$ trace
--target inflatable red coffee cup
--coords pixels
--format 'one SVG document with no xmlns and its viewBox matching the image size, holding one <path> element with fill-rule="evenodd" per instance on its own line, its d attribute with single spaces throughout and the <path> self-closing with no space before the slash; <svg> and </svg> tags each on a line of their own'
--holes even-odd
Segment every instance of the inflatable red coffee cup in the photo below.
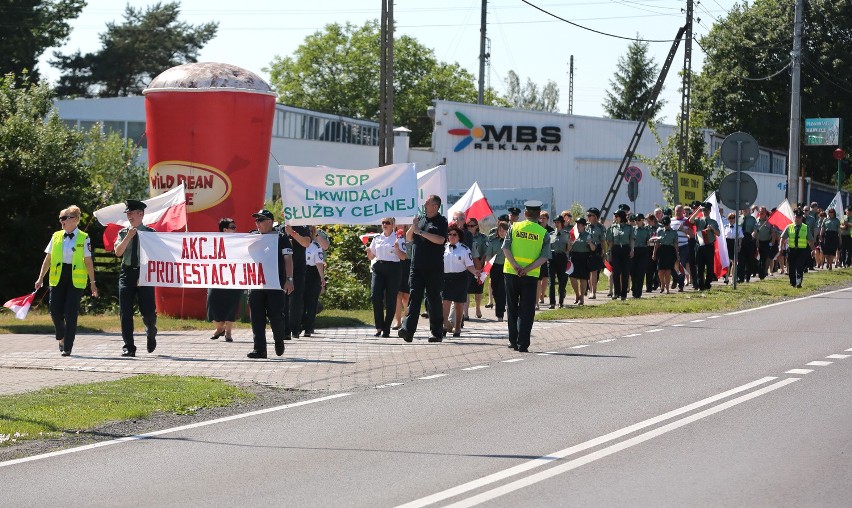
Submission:
<svg viewBox="0 0 852 508">
<path fill-rule="evenodd" d="M 229 64 L 205 62 L 184 64 L 167 70 L 156 77 L 144 91 L 146 112 L 146 134 L 148 143 L 149 177 L 152 196 L 162 194 L 183 183 L 186 189 L 187 227 L 189 231 L 218 231 L 218 221 L 224 217 L 234 217 L 242 233 L 251 229 L 251 214 L 263 207 L 276 96 L 267 83 L 254 73 Z M 157 312 L 180 317 L 206 318 L 206 290 L 156 287 Z"/>
</svg>

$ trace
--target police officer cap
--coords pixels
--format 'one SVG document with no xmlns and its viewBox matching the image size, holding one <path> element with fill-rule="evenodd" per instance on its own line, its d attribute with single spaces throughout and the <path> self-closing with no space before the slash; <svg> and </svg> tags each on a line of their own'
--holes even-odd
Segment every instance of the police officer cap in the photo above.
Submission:
<svg viewBox="0 0 852 508">
<path fill-rule="evenodd" d="M 635 214 L 631 214 L 628 216 L 628 220 L 631 221 L 635 221 L 637 220 L 637 216 Z"/>
<path fill-rule="evenodd" d="M 671 217 L 667 216 L 665 216 L 660 220 L 661 224 L 666 225 L 670 225 L 671 223 Z"/>
<path fill-rule="evenodd" d="M 575 222 L 577 224 L 581 224 L 585 225 L 587 224 L 587 220 L 583 217 L 579 217 Z"/>
<path fill-rule="evenodd" d="M 708 210 L 712 209 L 712 203 L 709 202 L 705 202 L 701 204 L 701 207 Z"/>
<path fill-rule="evenodd" d="M 524 203 L 524 206 L 527 211 L 536 212 L 536 211 L 540 211 L 543 204 L 541 201 L 535 200 L 529 200 Z"/>
<path fill-rule="evenodd" d="M 553 220 L 555 222 L 559 222 L 563 224 L 564 224 L 565 220 L 561 215 L 557 215 Z"/>
<path fill-rule="evenodd" d="M 702 202 L 695 200 L 690 204 L 693 209 L 694 209 L 702 206 Z"/>
<path fill-rule="evenodd" d="M 644 214 L 640 213 L 635 216 L 635 220 L 644 220 L 645 218 Z"/>
<path fill-rule="evenodd" d="M 498 221 L 504 222 L 508 222 L 509 221 L 509 217 L 507 214 L 503 214 L 498 217 Z"/>
<path fill-rule="evenodd" d="M 661 211 L 664 216 L 668 216 L 671 217 L 673 213 L 671 208 L 665 208 Z"/>
<path fill-rule="evenodd" d="M 144 211 L 147 206 L 144 202 L 136 200 L 129 199 L 125 201 L 126 208 L 125 213 L 136 210 L 142 210 Z"/>
<path fill-rule="evenodd" d="M 252 217 L 257 218 L 261 218 L 265 219 L 274 220 L 274 216 L 272 212 L 266 209 L 262 209 L 257 212 L 253 214 L 252 213 Z"/>
<path fill-rule="evenodd" d="M 628 212 L 631 210 L 630 206 L 626 204 L 619 204 L 618 207 L 619 210 L 624 210 L 622 211 Z"/>
<path fill-rule="evenodd" d="M 515 207 L 509 207 L 508 210 L 509 214 L 512 215 L 520 215 L 521 212 L 519 208 Z"/>
<path fill-rule="evenodd" d="M 620 209 L 615 212 L 614 211 L 614 216 L 620 217 L 622 220 L 626 220 L 627 219 L 627 215 L 625 211 Z"/>
<path fill-rule="evenodd" d="M 794 216 L 796 217 L 803 218 L 804 216 L 804 212 L 801 210 L 797 210 L 794 212 Z"/>
<path fill-rule="evenodd" d="M 600 217 L 600 210 L 594 207 L 587 209 L 587 214 L 592 214 L 596 216 L 596 217 Z"/>
</svg>

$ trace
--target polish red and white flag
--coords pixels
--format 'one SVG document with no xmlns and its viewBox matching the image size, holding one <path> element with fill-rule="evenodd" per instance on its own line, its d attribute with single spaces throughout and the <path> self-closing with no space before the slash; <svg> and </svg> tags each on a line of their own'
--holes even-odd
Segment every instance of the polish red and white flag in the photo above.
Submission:
<svg viewBox="0 0 852 508">
<path fill-rule="evenodd" d="M 34 299 L 36 292 L 26 295 L 10 299 L 10 300 L 4 303 L 4 307 L 8 308 L 15 314 L 16 318 L 23 320 L 26 316 Z"/>
<path fill-rule="evenodd" d="M 475 181 L 468 191 L 455 203 L 447 210 L 447 217 L 452 217 L 456 211 L 461 211 L 465 213 L 465 219 L 473 218 L 479 221 L 493 214 L 492 210 L 480 188 Z"/>
<path fill-rule="evenodd" d="M 488 260 L 481 271 L 479 276 L 480 284 L 484 283 L 487 277 L 490 272 L 495 260 L 497 256 L 496 253 L 493 257 Z"/>
<path fill-rule="evenodd" d="M 788 200 L 786 198 L 767 219 L 769 223 L 782 231 L 788 226 L 794 222 L 794 212 Z"/>
<path fill-rule="evenodd" d="M 143 224 L 152 228 L 159 232 L 171 232 L 185 230 L 187 224 L 186 213 L 186 202 L 184 184 L 180 185 L 165 193 L 143 201 L 147 205 L 144 218 Z M 106 228 L 103 235 L 104 244 L 106 251 L 112 251 L 116 242 L 118 233 L 121 229 L 130 225 L 127 220 L 125 210 L 127 206 L 123 203 L 118 203 L 100 209 L 94 212 L 96 219 Z"/>
</svg>

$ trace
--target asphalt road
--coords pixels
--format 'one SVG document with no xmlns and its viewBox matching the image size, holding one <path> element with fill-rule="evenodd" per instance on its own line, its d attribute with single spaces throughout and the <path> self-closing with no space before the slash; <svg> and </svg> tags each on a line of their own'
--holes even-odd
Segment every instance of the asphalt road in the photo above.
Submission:
<svg viewBox="0 0 852 508">
<path fill-rule="evenodd" d="M 639 330 L 617 339 L 544 354 L 519 354 L 518 359 L 362 390 L 298 406 L 21 463 L 0 463 L 0 506 L 367 506 L 852 506 L 852 289 L 742 313 L 698 320 L 685 314 L 678 325 Z"/>
</svg>

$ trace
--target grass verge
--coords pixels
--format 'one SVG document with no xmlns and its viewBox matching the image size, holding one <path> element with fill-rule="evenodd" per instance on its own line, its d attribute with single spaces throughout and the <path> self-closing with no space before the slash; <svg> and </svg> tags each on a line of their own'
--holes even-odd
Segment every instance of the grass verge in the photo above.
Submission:
<svg viewBox="0 0 852 508">
<path fill-rule="evenodd" d="M 81 384 L 50 388 L 21 394 L 0 396 L 0 446 L 27 440 L 57 437 L 65 433 L 81 433 L 109 422 L 147 418 L 156 412 L 168 412 L 178 414 L 190 414 L 200 409 L 227 406 L 239 399 L 253 398 L 252 394 L 219 380 L 200 377 L 141 375 L 115 381 Z"/>
<path fill-rule="evenodd" d="M 8 309 L 0 308 L 0 334 L 54 334 L 54 328 L 49 314 L 46 309 L 47 305 L 45 300 L 41 308 L 31 310 L 25 320 L 18 320 Z M 333 327 L 359 326 L 373 323 L 372 310 L 347 310 L 325 309 L 317 317 L 316 325 L 318 329 Z M 115 332 L 120 331 L 120 322 L 117 314 L 101 314 L 99 315 L 80 315 L 78 322 L 78 333 L 92 333 Z M 213 325 L 205 320 L 189 319 L 183 319 L 160 315 L 158 319 L 157 328 L 162 331 L 180 331 L 209 329 L 212 333 L 214 329 Z M 141 330 L 145 329 L 140 316 L 135 318 L 135 330 Z M 250 323 L 236 322 L 235 328 L 250 328 Z"/>
<path fill-rule="evenodd" d="M 626 301 L 612 301 L 603 305 L 576 307 L 543 311 L 536 315 L 536 320 L 545 321 L 550 320 L 613 317 L 622 317 L 658 313 L 700 313 L 730 311 L 759 306 L 778 301 L 805 296 L 819 290 L 846 285 L 852 281 L 852 269 L 810 271 L 805 275 L 801 289 L 791 287 L 787 276 L 776 275 L 761 281 L 752 279 L 752 282 L 737 285 L 736 291 L 732 285 L 714 285 L 712 290 L 703 292 L 688 290 L 683 293 L 672 293 L 668 295 L 657 294 L 652 298 L 633 299 L 630 295 Z M 607 279 L 603 278 L 603 285 L 599 284 L 598 298 L 606 298 Z M 569 286 L 567 300 L 573 295 Z"/>
</svg>

